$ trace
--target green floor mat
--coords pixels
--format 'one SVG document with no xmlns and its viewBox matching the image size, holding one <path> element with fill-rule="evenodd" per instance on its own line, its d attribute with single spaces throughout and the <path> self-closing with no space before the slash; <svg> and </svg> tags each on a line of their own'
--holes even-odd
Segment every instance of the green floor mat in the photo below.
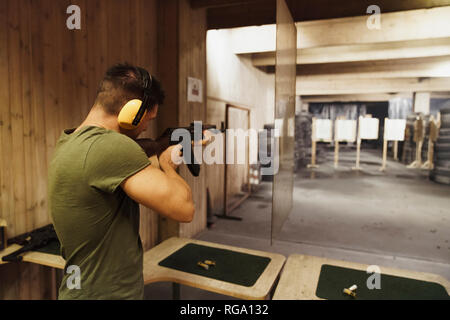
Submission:
<svg viewBox="0 0 450 320">
<path fill-rule="evenodd" d="M 316 296 L 320 298 L 332 300 L 433 300 L 448 300 L 450 298 L 443 286 L 437 283 L 430 282 L 382 274 L 380 276 L 380 281 L 381 289 L 368 289 L 367 284 L 367 280 L 374 274 L 363 271 L 328 265 L 323 265 L 321 270 L 316 292 Z M 351 297 L 343 293 L 343 289 L 351 287 L 353 285 L 357 285 L 356 298 Z"/>
<path fill-rule="evenodd" d="M 159 263 L 160 266 L 198 275 L 235 284 L 249 287 L 253 286 L 264 271 L 271 260 L 270 258 L 248 254 L 217 248 L 193 244 L 188 244 L 183 247 Z M 216 265 L 210 266 L 207 271 L 196 264 L 205 260 L 210 260 L 215 261 Z"/>
</svg>

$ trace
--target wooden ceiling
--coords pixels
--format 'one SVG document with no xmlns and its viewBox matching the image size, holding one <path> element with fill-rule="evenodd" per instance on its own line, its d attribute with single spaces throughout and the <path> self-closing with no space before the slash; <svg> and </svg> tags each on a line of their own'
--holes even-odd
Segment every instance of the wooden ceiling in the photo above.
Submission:
<svg viewBox="0 0 450 320">
<path fill-rule="evenodd" d="M 403 0 L 399 1 L 387 0 L 377 0 L 376 3 L 372 0 L 285 0 L 290 8 L 296 22 L 347 17 L 367 15 L 367 9 L 370 5 L 377 4 L 380 8 L 382 13 L 419 9 L 430 8 L 450 5 L 450 0 Z M 207 8 L 208 29 L 217 29 L 269 24 L 275 24 L 276 4 L 276 0 L 191 0 L 191 7 L 196 8 Z"/>
</svg>

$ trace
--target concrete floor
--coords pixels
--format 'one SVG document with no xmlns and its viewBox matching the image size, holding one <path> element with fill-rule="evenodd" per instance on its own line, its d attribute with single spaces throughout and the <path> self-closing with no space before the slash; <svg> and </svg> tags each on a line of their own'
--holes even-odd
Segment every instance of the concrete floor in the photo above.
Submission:
<svg viewBox="0 0 450 320">
<path fill-rule="evenodd" d="M 389 160 L 387 172 L 380 172 L 381 161 L 379 151 L 363 151 L 361 157 L 361 171 L 354 171 L 355 151 L 341 148 L 339 169 L 333 167 L 333 152 L 322 152 L 320 168 L 313 171 L 306 169 L 296 174 L 294 186 L 294 201 L 293 210 L 281 229 L 277 232 L 271 246 L 271 183 L 263 183 L 259 191 L 252 196 L 230 215 L 243 217 L 243 221 L 223 220 L 216 220 L 214 225 L 196 237 L 202 240 L 259 250 L 281 253 L 286 256 L 296 253 L 394 268 L 398 268 L 439 274 L 450 280 L 450 186 L 437 184 L 428 180 L 426 171 L 406 169 L 405 165 Z M 146 299 L 171 299 L 171 285 L 166 283 L 147 285 L 146 290 Z M 230 299 L 227 297 L 183 286 L 180 294 L 182 299 Z"/>
</svg>

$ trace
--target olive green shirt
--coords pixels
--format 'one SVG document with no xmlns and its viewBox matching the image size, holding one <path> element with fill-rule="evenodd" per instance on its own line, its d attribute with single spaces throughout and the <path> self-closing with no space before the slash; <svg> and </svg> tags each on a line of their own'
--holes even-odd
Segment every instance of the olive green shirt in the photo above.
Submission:
<svg viewBox="0 0 450 320">
<path fill-rule="evenodd" d="M 119 186 L 124 180 L 148 166 L 150 162 L 143 150 L 134 140 L 117 132 L 98 127 L 88 126 L 74 133 L 74 129 L 65 130 L 57 143 L 49 168 L 48 192 L 50 212 L 56 232 L 61 243 L 61 254 L 66 261 L 65 272 L 59 291 L 59 299 L 143 299 L 143 251 L 139 231 L 139 207 Z M 75 272 L 69 273 L 68 266 L 78 266 L 80 271 L 80 289 L 73 288 Z"/>
</svg>

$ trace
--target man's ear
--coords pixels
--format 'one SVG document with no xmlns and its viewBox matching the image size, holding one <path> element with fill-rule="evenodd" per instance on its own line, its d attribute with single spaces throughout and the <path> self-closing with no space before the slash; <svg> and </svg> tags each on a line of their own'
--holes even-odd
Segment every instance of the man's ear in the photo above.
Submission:
<svg viewBox="0 0 450 320">
<path fill-rule="evenodd" d="M 150 120 L 151 119 L 152 119 L 156 118 L 158 111 L 158 107 L 160 106 L 156 105 L 149 111 Z"/>
</svg>

